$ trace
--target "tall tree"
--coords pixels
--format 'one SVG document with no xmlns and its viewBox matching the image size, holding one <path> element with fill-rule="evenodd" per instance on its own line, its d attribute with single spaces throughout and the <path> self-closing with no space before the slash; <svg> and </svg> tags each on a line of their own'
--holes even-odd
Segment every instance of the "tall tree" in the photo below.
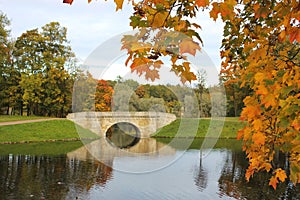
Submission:
<svg viewBox="0 0 300 200">
<path fill-rule="evenodd" d="M 42 31 L 40 33 L 38 29 L 31 30 L 24 33 L 16 40 L 14 52 L 15 61 L 15 65 L 19 73 L 20 79 L 19 85 L 21 89 L 22 99 L 27 108 L 27 115 L 35 114 L 36 115 L 43 115 L 63 117 L 71 110 L 71 102 L 72 90 L 74 79 L 74 75 L 71 76 L 66 68 L 66 65 L 70 66 L 73 61 L 74 55 L 72 52 L 67 40 L 67 29 L 63 27 L 62 28 L 58 22 L 52 22 L 42 27 Z"/>
<path fill-rule="evenodd" d="M 58 22 L 52 22 L 42 27 L 42 31 L 41 34 L 44 39 L 43 56 L 44 71 L 45 81 L 42 87 L 45 89 L 44 102 L 43 107 L 48 111 L 48 115 L 64 116 L 70 111 L 71 103 L 71 97 L 72 93 L 73 81 L 71 76 L 66 69 L 66 65 L 70 65 L 75 56 L 71 49 L 71 48 L 67 39 L 67 28 L 63 27 L 62 28 Z"/>
<path fill-rule="evenodd" d="M 38 33 L 38 29 L 34 29 L 22 34 L 21 36 L 17 38 L 15 45 L 15 49 L 13 53 L 17 70 L 19 73 L 20 80 L 19 85 L 21 89 L 22 99 L 24 104 L 27 108 L 27 115 L 38 114 L 38 105 L 41 101 L 42 95 L 42 88 L 43 74 L 42 76 L 43 70 L 43 64 L 42 55 L 43 45 L 42 47 L 43 40 L 42 36 Z"/>
<path fill-rule="evenodd" d="M 4 107 L 5 105 L 7 108 L 7 114 L 9 111 L 9 100 L 8 96 L 10 92 L 9 91 L 9 87 L 11 87 L 13 83 L 12 82 L 12 76 L 11 78 L 12 70 L 12 62 L 11 49 L 10 32 L 9 28 L 10 22 L 5 14 L 3 14 L 0 10 L 0 109 Z M 0 112 L 1 114 L 1 109 Z"/>
</svg>

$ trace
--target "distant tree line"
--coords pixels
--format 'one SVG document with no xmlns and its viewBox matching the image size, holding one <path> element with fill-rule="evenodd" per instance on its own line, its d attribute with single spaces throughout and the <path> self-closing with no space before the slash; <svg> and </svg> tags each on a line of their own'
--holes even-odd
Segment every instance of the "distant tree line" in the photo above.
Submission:
<svg viewBox="0 0 300 200">
<path fill-rule="evenodd" d="M 113 111 L 128 111 L 132 112 L 147 111 L 166 112 L 175 114 L 178 117 L 210 117 L 212 114 L 212 106 L 215 106 L 214 112 L 225 110 L 227 111 L 226 116 L 238 116 L 243 106 L 242 100 L 247 91 L 241 91 L 236 88 L 232 88 L 232 85 L 225 85 L 225 91 L 219 85 L 208 87 L 205 86 L 205 81 L 199 82 L 192 87 L 183 85 L 160 85 L 140 84 L 136 81 L 130 79 L 124 80 L 120 77 L 116 80 L 95 80 L 90 73 L 86 71 L 86 74 L 81 74 L 81 76 L 75 84 L 73 99 L 73 112 L 90 111 L 98 111 L 102 112 Z M 222 105 L 222 100 L 215 99 L 217 104 L 212 105 L 212 95 L 218 93 L 224 93 L 226 90 L 229 94 L 226 100 Z M 215 114 L 222 115 L 221 113 L 213 113 Z"/>
</svg>

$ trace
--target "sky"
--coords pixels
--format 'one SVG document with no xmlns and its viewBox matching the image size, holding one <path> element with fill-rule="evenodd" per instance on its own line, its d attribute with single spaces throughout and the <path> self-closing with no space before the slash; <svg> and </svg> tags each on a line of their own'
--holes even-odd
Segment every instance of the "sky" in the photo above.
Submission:
<svg viewBox="0 0 300 200">
<path fill-rule="evenodd" d="M 10 29 L 12 37 L 16 38 L 28 30 L 39 28 L 52 21 L 57 21 L 68 30 L 67 36 L 70 42 L 72 49 L 75 53 L 77 58 L 83 63 L 88 63 L 92 60 L 92 55 L 99 55 L 99 52 L 95 53 L 101 46 L 109 44 L 109 42 L 117 40 L 123 34 L 133 30 L 129 25 L 129 18 L 133 12 L 131 6 L 125 0 L 122 11 L 115 12 L 115 3 L 111 0 L 93 0 L 89 5 L 86 0 L 74 0 L 72 5 L 62 3 L 63 0 L 0 0 L 0 10 L 10 19 L 11 23 Z M 216 74 L 219 70 L 221 61 L 219 53 L 219 49 L 221 45 L 223 30 L 223 24 L 219 21 L 215 22 L 208 17 L 208 13 L 199 12 L 196 22 L 200 24 L 202 28 L 199 33 L 204 43 L 202 50 L 208 62 L 202 62 L 203 67 L 207 68 L 209 78 L 208 82 L 212 84 L 217 80 Z M 98 72 L 94 71 L 94 76 L 109 79 L 114 79 L 118 74 L 123 76 L 128 75 L 128 68 L 125 68 L 124 61 L 127 55 L 123 52 L 118 54 L 109 65 L 114 69 L 108 68 Z M 209 73 L 211 65 L 214 65 L 214 74 Z M 203 60 L 203 56 L 196 57 Z"/>
</svg>

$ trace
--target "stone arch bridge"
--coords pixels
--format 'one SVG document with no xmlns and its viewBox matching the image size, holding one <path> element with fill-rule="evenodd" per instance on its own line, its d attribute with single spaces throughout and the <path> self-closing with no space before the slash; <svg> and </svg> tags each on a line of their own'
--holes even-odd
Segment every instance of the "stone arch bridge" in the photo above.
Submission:
<svg viewBox="0 0 300 200">
<path fill-rule="evenodd" d="M 173 114 L 157 112 L 80 112 L 76 113 L 70 113 L 66 118 L 70 120 L 83 127 L 84 128 L 88 129 L 97 134 L 101 137 L 105 137 L 105 134 L 108 129 L 115 124 L 125 122 L 129 123 L 133 125 L 138 128 L 139 132 L 141 138 L 148 138 L 160 128 L 169 124 L 176 119 L 176 116 Z"/>
</svg>

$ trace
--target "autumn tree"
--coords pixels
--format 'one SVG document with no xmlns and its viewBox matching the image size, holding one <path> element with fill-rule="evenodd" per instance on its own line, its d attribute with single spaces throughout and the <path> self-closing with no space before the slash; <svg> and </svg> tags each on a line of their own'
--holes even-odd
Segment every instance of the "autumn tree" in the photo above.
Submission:
<svg viewBox="0 0 300 200">
<path fill-rule="evenodd" d="M 95 111 L 105 112 L 106 111 L 111 111 L 111 107 L 113 91 L 113 88 L 107 81 L 103 80 L 98 80 L 97 82 L 95 94 Z"/>
<path fill-rule="evenodd" d="M 42 31 L 41 32 L 37 29 L 30 30 L 18 37 L 15 43 L 13 53 L 14 61 L 14 65 L 18 73 L 19 81 L 18 90 L 20 91 L 13 94 L 14 95 L 21 94 L 21 98 L 20 107 L 26 106 L 27 115 L 44 115 L 62 117 L 66 115 L 71 110 L 71 100 L 74 77 L 71 76 L 66 68 L 66 64 L 71 61 L 74 57 L 66 37 L 66 28 L 60 26 L 60 24 L 56 22 L 52 22 L 42 27 Z"/>
<path fill-rule="evenodd" d="M 134 28 L 139 28 L 138 32 L 133 35 L 124 35 L 122 49 L 128 50 L 128 58 L 125 64 L 130 66 L 132 72 L 142 75 L 153 81 L 159 77 L 159 69 L 164 62 L 162 57 L 168 57 L 172 64 L 172 70 L 181 78 L 182 82 L 196 80 L 196 75 L 190 71 L 190 63 L 186 55 L 195 55 L 200 48 L 202 41 L 197 31 L 201 25 L 190 21 L 200 13 L 197 11 L 208 9 L 212 19 L 221 18 L 225 24 L 221 52 L 223 60 L 221 73 L 229 80 L 241 81 L 241 87 L 246 86 L 253 90 L 253 94 L 244 99 L 245 106 L 240 117 L 247 122 L 245 126 L 238 134 L 238 138 L 243 140 L 243 148 L 247 154 L 250 163 L 246 175 L 247 181 L 256 172 L 264 170 L 273 174 L 269 184 L 275 188 L 278 182 L 283 182 L 288 177 L 295 184 L 300 182 L 300 142 L 299 138 L 300 124 L 300 70 L 299 55 L 300 49 L 299 45 L 300 39 L 300 4 L 298 0 L 284 0 L 280 1 L 268 0 L 226 0 L 219 2 L 211 2 L 207 0 L 173 0 L 169 1 L 150 0 L 146 1 L 131 1 L 134 9 L 130 24 Z M 289 154 L 289 169 L 277 168 L 273 159 L 276 149 Z M 115 0 L 117 10 L 122 9 L 123 0 Z M 71 4 L 74 0 L 63 0 Z"/>
</svg>

